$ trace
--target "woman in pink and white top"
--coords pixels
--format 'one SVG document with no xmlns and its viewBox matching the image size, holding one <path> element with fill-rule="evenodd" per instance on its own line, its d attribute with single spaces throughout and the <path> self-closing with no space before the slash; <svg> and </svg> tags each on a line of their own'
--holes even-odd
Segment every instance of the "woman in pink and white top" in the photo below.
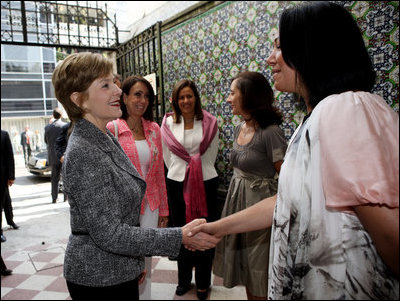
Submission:
<svg viewBox="0 0 400 301">
<path fill-rule="evenodd" d="M 167 198 L 160 128 L 158 124 L 153 121 L 153 107 L 155 96 L 152 86 L 147 80 L 139 76 L 131 76 L 124 80 L 122 87 L 123 93 L 121 103 L 122 117 L 108 123 L 107 128 L 112 132 L 131 161 L 146 182 L 147 186 L 145 194 L 141 206 L 140 226 L 153 228 L 160 227 L 167 227 L 169 212 Z M 151 257 L 147 257 L 145 262 L 146 276 L 144 282 L 140 287 L 140 299 L 150 299 L 151 295 Z"/>
</svg>

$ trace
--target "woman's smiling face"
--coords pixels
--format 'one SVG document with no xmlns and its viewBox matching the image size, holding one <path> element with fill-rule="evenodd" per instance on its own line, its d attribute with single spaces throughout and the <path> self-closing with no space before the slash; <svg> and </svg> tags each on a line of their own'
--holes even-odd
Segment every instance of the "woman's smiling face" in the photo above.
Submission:
<svg viewBox="0 0 400 301">
<path fill-rule="evenodd" d="M 282 51 L 281 51 L 279 38 L 276 38 L 274 42 L 274 48 L 271 54 L 267 59 L 267 64 L 272 67 L 272 71 L 274 82 L 275 88 L 280 91 L 285 92 L 293 92 L 298 93 L 297 89 L 296 80 L 296 71 L 292 68 L 287 65 L 283 58 Z"/>
</svg>

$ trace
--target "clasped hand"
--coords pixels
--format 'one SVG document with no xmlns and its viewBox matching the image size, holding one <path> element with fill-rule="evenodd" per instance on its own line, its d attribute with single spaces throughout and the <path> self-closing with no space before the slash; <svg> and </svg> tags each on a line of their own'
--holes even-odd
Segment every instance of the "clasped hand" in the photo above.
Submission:
<svg viewBox="0 0 400 301">
<path fill-rule="evenodd" d="M 204 251 L 209 249 L 214 248 L 221 239 L 221 238 L 214 234 L 212 227 L 210 227 L 212 223 L 207 223 L 206 219 L 196 219 L 182 227 L 182 231 L 183 237 L 182 243 L 186 249 L 193 251 L 197 250 Z"/>
</svg>

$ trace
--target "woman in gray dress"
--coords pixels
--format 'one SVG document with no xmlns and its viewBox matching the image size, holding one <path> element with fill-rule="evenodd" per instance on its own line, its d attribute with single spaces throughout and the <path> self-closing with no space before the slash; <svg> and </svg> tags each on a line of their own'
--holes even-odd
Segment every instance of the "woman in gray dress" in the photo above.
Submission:
<svg viewBox="0 0 400 301">
<path fill-rule="evenodd" d="M 282 115 L 273 105 L 274 98 L 272 90 L 267 80 L 262 74 L 255 72 L 243 72 L 232 81 L 230 94 L 227 101 L 231 106 L 233 115 L 241 115 L 244 121 L 235 128 L 233 147 L 230 157 L 234 170 L 223 211 L 222 218 L 244 209 L 276 193 L 277 189 L 277 175 L 280 170 L 287 144 L 282 129 L 278 126 L 282 121 Z M 224 286 L 231 288 L 239 284 L 246 286 L 247 299 L 266 299 L 267 294 L 268 266 L 268 258 L 270 231 L 261 230 L 242 234 L 236 234 L 225 236 L 217 246 L 214 264 L 214 273 L 224 279 Z"/>
<path fill-rule="evenodd" d="M 188 232 L 194 224 L 199 224 L 198 220 L 182 227 L 162 229 L 158 228 L 139 228 L 140 207 L 146 190 L 146 184 L 116 139 L 106 127 L 108 122 L 121 116 L 120 101 L 121 90 L 113 81 L 114 77 L 112 73 L 113 63 L 101 55 L 87 52 L 72 54 L 58 64 L 53 74 L 52 80 L 57 98 L 64 106 L 72 123 L 72 132 L 69 138 L 62 171 L 63 182 L 70 206 L 71 231 L 65 255 L 64 266 L 64 275 L 72 299 L 104 299 L 115 300 L 128 298 L 138 300 L 138 284 L 143 277 L 144 257 L 154 255 L 177 256 L 182 244 L 198 249 L 204 249 L 208 245 L 213 248 L 215 244 L 206 242 L 212 237 L 206 237 L 195 239 L 188 238 Z"/>
</svg>

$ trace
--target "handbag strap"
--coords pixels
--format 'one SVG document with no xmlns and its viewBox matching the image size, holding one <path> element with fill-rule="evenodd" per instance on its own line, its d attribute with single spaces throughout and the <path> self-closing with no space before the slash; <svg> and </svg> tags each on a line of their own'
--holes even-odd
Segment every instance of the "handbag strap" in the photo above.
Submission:
<svg viewBox="0 0 400 301">
<path fill-rule="evenodd" d="M 113 122 L 114 128 L 114 135 L 118 141 L 118 125 L 116 121 L 115 120 L 111 121 Z"/>
</svg>

